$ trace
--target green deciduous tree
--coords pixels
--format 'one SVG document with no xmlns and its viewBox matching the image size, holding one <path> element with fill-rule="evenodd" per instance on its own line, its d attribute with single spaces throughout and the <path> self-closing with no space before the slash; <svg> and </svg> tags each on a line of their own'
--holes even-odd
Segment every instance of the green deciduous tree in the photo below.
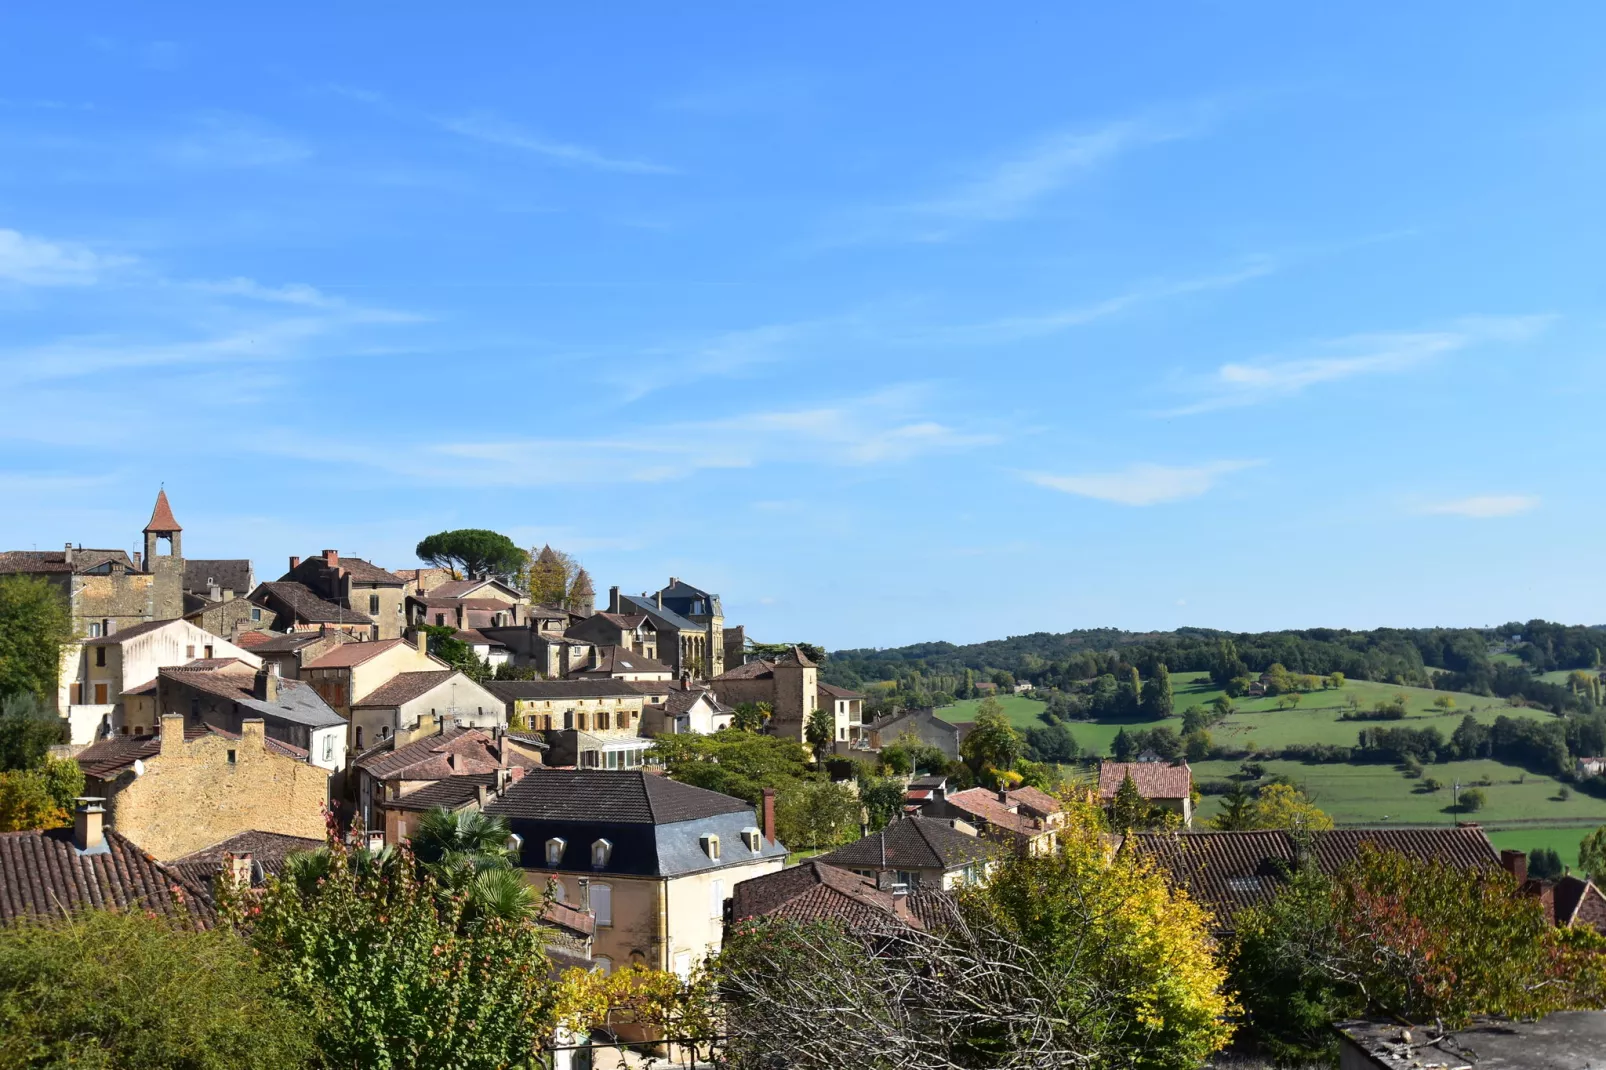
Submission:
<svg viewBox="0 0 1606 1070">
<path fill-rule="evenodd" d="M 1457 808 L 1466 813 L 1475 813 L 1482 809 L 1486 802 L 1486 795 L 1480 788 L 1466 788 L 1461 790 L 1456 802 Z"/>
<path fill-rule="evenodd" d="M 140 912 L 87 911 L 61 921 L 0 927 L 0 1066 L 49 1070 L 287 1070 L 307 1066 L 313 1050 L 309 1017 L 284 1000 L 278 978 L 258 963 L 249 946 L 229 931 L 198 932 L 174 928 L 167 920 Z"/>
<path fill-rule="evenodd" d="M 1579 854 L 1579 866 L 1590 878 L 1598 883 L 1606 884 L 1606 824 L 1583 837 L 1580 843 Z"/>
<path fill-rule="evenodd" d="M 987 771 L 1000 772 L 1010 770 L 1024 753 L 1024 742 L 996 699 L 988 698 L 979 703 L 973 728 L 961 744 L 961 756 L 979 777 Z"/>
<path fill-rule="evenodd" d="M 776 800 L 776 836 L 792 849 L 834 847 L 858 839 L 861 831 L 861 801 L 848 786 L 827 781 L 799 781 L 781 790 Z"/>
<path fill-rule="evenodd" d="M 514 577 L 525 567 L 526 554 L 507 536 L 486 529 L 458 529 L 430 535 L 418 543 L 414 553 L 421 559 L 438 567 L 454 569 L 466 578 L 496 577 L 506 579 Z"/>
<path fill-rule="evenodd" d="M 43 577 L 24 575 L 0 576 L 0 698 L 21 694 L 31 694 L 50 704 L 55 702 L 60 670 L 61 646 L 73 638 L 69 606 L 61 590 Z"/>
<path fill-rule="evenodd" d="M 652 756 L 664 766 L 672 779 L 745 799 L 756 805 L 762 801 L 762 788 L 773 787 L 781 790 L 799 781 L 819 779 L 819 774 L 810 767 L 807 754 L 797 741 L 727 729 L 709 736 L 686 734 L 657 737 Z"/>
<path fill-rule="evenodd" d="M 1173 712 L 1173 691 L 1167 667 L 1162 663 L 1157 665 L 1149 683 L 1143 688 L 1141 706 L 1143 714 L 1150 719 L 1163 719 L 1171 716 Z"/>
</svg>

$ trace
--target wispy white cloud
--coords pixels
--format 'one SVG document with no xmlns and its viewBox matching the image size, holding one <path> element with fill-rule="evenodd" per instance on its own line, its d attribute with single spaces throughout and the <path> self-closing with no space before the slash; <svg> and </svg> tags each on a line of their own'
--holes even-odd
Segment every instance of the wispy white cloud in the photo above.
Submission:
<svg viewBox="0 0 1606 1070">
<path fill-rule="evenodd" d="M 651 346 L 635 352 L 627 366 L 607 374 L 623 401 L 633 401 L 662 389 L 714 376 L 738 375 L 750 369 L 786 359 L 796 345 L 818 332 L 822 325 L 814 322 L 768 324 L 725 331 L 677 345 Z"/>
<path fill-rule="evenodd" d="M 1315 386 L 1362 376 L 1399 373 L 1445 355 L 1482 344 L 1523 342 L 1540 334 L 1555 318 L 1549 315 L 1470 317 L 1442 329 L 1353 335 L 1320 342 L 1308 356 L 1221 365 L 1214 374 L 1191 386 L 1204 395 L 1199 400 L 1169 411 L 1164 415 L 1185 415 L 1261 403 L 1299 394 Z"/>
<path fill-rule="evenodd" d="M 1271 257 L 1256 257 L 1234 270 L 1170 282 L 1162 281 L 1140 286 L 1097 302 L 1028 316 L 1007 317 L 979 323 L 942 326 L 911 332 L 910 340 L 925 342 L 946 342 L 966 344 L 995 344 L 1042 337 L 1116 316 L 1139 307 L 1193 294 L 1233 288 L 1274 273 L 1279 266 Z"/>
<path fill-rule="evenodd" d="M 1444 515 L 1480 519 L 1508 517 L 1532 511 L 1538 507 L 1541 500 L 1538 496 L 1524 495 L 1481 495 L 1427 504 L 1418 510 L 1425 515 Z"/>
<path fill-rule="evenodd" d="M 14 230 L 0 229 L 0 283 L 10 283 L 28 286 L 82 286 L 97 283 L 110 271 L 132 263 L 134 258 L 97 252 L 87 246 L 69 242 L 51 241 L 26 235 Z"/>
<path fill-rule="evenodd" d="M 1025 480 L 1039 486 L 1075 495 L 1131 506 L 1148 506 L 1199 497 L 1211 490 L 1226 475 L 1259 465 L 1261 461 L 1225 460 L 1190 466 L 1170 466 L 1147 463 L 1135 463 L 1117 471 L 1068 475 L 1041 473 L 1024 473 Z"/>
<path fill-rule="evenodd" d="M 251 117 L 225 112 L 210 112 L 195 118 L 192 132 L 168 147 L 167 155 L 176 162 L 189 166 L 225 168 L 250 168 L 279 166 L 297 163 L 312 156 L 312 149 L 302 142 L 274 130 Z"/>
<path fill-rule="evenodd" d="M 810 407 L 756 411 L 718 419 L 634 425 L 614 433 L 563 438 L 483 438 L 421 445 L 405 454 L 343 442 L 338 447 L 303 435 L 256 435 L 248 446 L 263 452 L 357 464 L 423 483 L 493 486 L 538 486 L 660 483 L 690 478 L 701 472 L 742 469 L 786 463 L 861 468 L 898 464 L 924 455 L 964 451 L 999 441 L 996 434 L 952 426 L 927 417 L 920 409 L 921 387 L 905 386 Z"/>
<path fill-rule="evenodd" d="M 834 239 L 836 244 L 883 240 L 941 242 L 976 226 L 1012 221 L 1027 216 L 1043 202 L 1083 176 L 1107 166 L 1131 152 L 1154 145 L 1202 136 L 1213 126 L 1219 109 L 1212 103 L 1199 104 L 1086 126 L 1055 130 L 1001 158 L 945 191 L 898 205 L 880 207 L 860 214 Z"/>
<path fill-rule="evenodd" d="M 677 174 L 679 169 L 650 161 L 610 156 L 590 147 L 549 139 L 487 112 L 470 115 L 440 120 L 439 125 L 450 132 L 482 142 L 526 151 L 564 164 L 606 171 L 642 174 Z"/>
<path fill-rule="evenodd" d="M 356 305 L 342 297 L 331 295 L 307 284 L 293 283 L 276 286 L 264 284 L 250 278 L 238 277 L 220 280 L 194 280 L 183 285 L 205 293 L 241 298 L 272 304 L 281 304 L 341 313 L 343 319 L 353 322 L 376 322 L 399 323 L 422 322 L 426 317 L 413 313 Z"/>
</svg>

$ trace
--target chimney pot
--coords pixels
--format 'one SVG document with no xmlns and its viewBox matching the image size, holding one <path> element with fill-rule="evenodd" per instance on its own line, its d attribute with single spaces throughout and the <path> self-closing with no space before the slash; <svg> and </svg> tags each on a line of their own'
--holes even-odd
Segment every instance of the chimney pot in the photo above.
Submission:
<svg viewBox="0 0 1606 1070">
<path fill-rule="evenodd" d="M 75 815 L 74 834 L 74 845 L 80 851 L 91 851 L 104 845 L 104 797 L 83 796 L 76 798 L 77 807 Z"/>
<path fill-rule="evenodd" d="M 74 563 L 74 549 L 73 545 L 70 541 L 65 544 L 64 557 L 64 561 L 69 567 Z"/>
</svg>

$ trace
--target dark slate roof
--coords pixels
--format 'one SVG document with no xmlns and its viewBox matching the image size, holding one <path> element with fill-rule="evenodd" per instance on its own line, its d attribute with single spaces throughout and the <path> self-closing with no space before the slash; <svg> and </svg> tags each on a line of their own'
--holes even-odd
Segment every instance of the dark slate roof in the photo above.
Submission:
<svg viewBox="0 0 1606 1070">
<path fill-rule="evenodd" d="M 400 673 L 368 694 L 359 702 L 353 704 L 353 708 L 399 706 L 428 693 L 441 684 L 445 683 L 457 674 L 455 670 L 443 669 L 434 671 L 417 671 Z"/>
<path fill-rule="evenodd" d="M 1185 888 L 1193 898 L 1215 915 L 1217 931 L 1233 931 L 1238 912 L 1270 902 L 1301 855 L 1295 834 L 1282 830 L 1250 831 L 1207 831 L 1167 833 L 1134 833 L 1126 837 L 1122 849 L 1153 860 L 1175 885 Z M 1473 827 L 1443 828 L 1344 829 L 1307 833 L 1310 859 L 1322 873 L 1333 875 L 1358 856 L 1362 843 L 1421 859 L 1468 868 L 1498 867 L 1499 856 L 1481 829 Z"/>
<path fill-rule="evenodd" d="M 321 840 L 256 830 L 248 830 L 167 864 L 197 886 L 208 888 L 223 867 L 225 854 L 250 854 L 255 869 L 259 868 L 263 875 L 279 876 L 282 872 L 285 860 L 290 854 L 319 849 L 325 843 Z"/>
<path fill-rule="evenodd" d="M 891 892 L 877 889 L 874 881 L 814 858 L 797 866 L 742 881 L 732 889 L 731 920 L 735 922 L 764 917 L 799 922 L 835 921 L 854 931 L 882 932 L 904 928 L 924 928 L 906 907 L 901 913 Z"/>
<path fill-rule="evenodd" d="M 0 833 L 0 922 L 64 915 L 83 908 L 145 909 L 168 916 L 186 925 L 209 927 L 216 919 L 208 890 L 158 862 L 116 831 L 106 831 L 104 848 L 94 852 L 77 852 L 70 829 Z"/>
<path fill-rule="evenodd" d="M 604 679 L 587 678 L 570 680 L 510 681 L 488 681 L 483 686 L 504 701 L 529 700 L 548 700 L 614 698 L 638 698 L 641 693 L 635 682 Z"/>
<path fill-rule="evenodd" d="M 274 653 L 295 652 L 303 647 L 323 639 L 334 637 L 339 641 L 344 638 L 343 633 L 333 632 L 327 634 L 319 632 L 293 632 L 275 635 L 247 647 L 254 653 Z"/>
<path fill-rule="evenodd" d="M 506 790 L 504 795 L 486 809 L 492 813 L 554 821 L 598 822 L 632 824 L 663 824 L 695 820 L 720 814 L 743 813 L 752 816 L 753 807 L 743 800 L 640 771 L 542 769 L 532 771 Z"/>
<path fill-rule="evenodd" d="M 582 677 L 618 673 L 649 673 L 670 674 L 674 671 L 666 664 L 619 646 L 597 646 L 597 662 L 594 666 L 574 671 L 571 676 Z"/>
<path fill-rule="evenodd" d="M 214 583 L 221 588 L 234 591 L 238 595 L 244 595 L 253 588 L 251 560 L 247 559 L 186 559 L 183 577 L 184 591 L 200 594 L 208 593 L 210 584 Z"/>
<path fill-rule="evenodd" d="M 891 822 L 882 830 L 821 857 L 820 861 L 839 867 L 851 869 L 955 869 L 986 859 L 996 853 L 996 845 L 954 828 L 949 822 L 933 818 L 910 817 Z"/>
<path fill-rule="evenodd" d="M 456 810 L 476 800 L 480 787 L 494 788 L 497 778 L 497 773 L 481 773 L 459 774 L 444 778 L 394 800 L 383 800 L 382 805 L 385 809 L 405 811 L 424 811 L 437 807 Z"/>
<path fill-rule="evenodd" d="M 665 606 L 660 609 L 653 597 L 641 596 L 621 595 L 621 608 L 627 603 L 652 620 L 656 627 L 661 628 L 667 627 L 682 631 L 695 633 L 704 630 L 701 626 Z"/>
<path fill-rule="evenodd" d="M 298 618 L 309 623 L 372 623 L 372 619 L 365 614 L 353 609 L 342 607 L 321 597 L 306 585 L 293 581 L 280 580 L 260 584 L 251 595 L 251 601 L 261 604 L 265 596 L 270 595 L 290 608 Z"/>
<path fill-rule="evenodd" d="M 355 582 L 402 586 L 407 582 L 403 578 L 362 558 L 341 556 L 338 564 Z"/>
<path fill-rule="evenodd" d="M 1599 1053 L 1606 1049 L 1606 1010 L 1560 1011 L 1532 1021 L 1487 1017 L 1475 1018 L 1462 1029 L 1404 1028 L 1399 1019 L 1370 1019 L 1335 1023 L 1335 1027 L 1364 1054 L 1353 1062 L 1348 1051 L 1343 1052 L 1344 1065 L 1378 1067 L 1387 1070 L 1413 1070 L 1420 1067 L 1455 1067 L 1464 1070 L 1590 1070 L 1601 1065 Z"/>
</svg>

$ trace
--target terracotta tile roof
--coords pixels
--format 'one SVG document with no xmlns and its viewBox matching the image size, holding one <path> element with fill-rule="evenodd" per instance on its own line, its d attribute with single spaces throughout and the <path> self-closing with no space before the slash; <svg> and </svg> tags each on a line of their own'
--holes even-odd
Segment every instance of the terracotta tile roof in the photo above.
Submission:
<svg viewBox="0 0 1606 1070">
<path fill-rule="evenodd" d="M 1034 789 L 1022 789 L 1008 793 L 1005 800 L 1000 800 L 995 790 L 978 787 L 947 795 L 946 803 L 974 816 L 994 828 L 1017 836 L 1032 837 L 1046 831 L 1047 825 L 1029 812 L 1035 807 L 1027 806 L 1027 813 L 1020 812 L 1024 801 L 1016 797 L 1022 792 Z"/>
<path fill-rule="evenodd" d="M 1010 802 L 1028 813 L 1041 816 L 1058 813 L 1063 809 L 1060 801 L 1052 795 L 1038 788 L 1028 786 L 1010 790 L 1008 796 Z"/>
<path fill-rule="evenodd" d="M 911 817 L 893 821 L 880 831 L 821 857 L 821 862 L 847 869 L 956 869 L 991 857 L 997 853 L 997 846 L 953 827 L 949 822 L 934 818 Z"/>
<path fill-rule="evenodd" d="M 143 530 L 148 533 L 153 532 L 158 533 L 179 531 L 183 530 L 174 517 L 164 488 L 159 490 L 150 520 Z"/>
<path fill-rule="evenodd" d="M 356 666 L 399 646 L 408 645 L 404 639 L 390 639 L 375 641 L 343 644 L 326 652 L 304 666 L 307 669 L 339 668 Z"/>
<path fill-rule="evenodd" d="M 863 693 L 839 687 L 822 682 L 817 684 L 817 689 L 819 693 L 841 700 L 861 699 L 865 697 Z"/>
<path fill-rule="evenodd" d="M 1186 889 L 1194 899 L 1215 914 L 1217 931 L 1232 932 L 1236 916 L 1245 909 L 1270 902 L 1299 857 L 1300 847 L 1293 833 L 1277 829 L 1237 832 L 1209 831 L 1169 833 L 1133 833 L 1125 838 L 1122 850 L 1154 861 L 1173 884 Z M 1498 855 L 1480 828 L 1448 828 L 1337 830 L 1309 833 L 1309 857 L 1321 872 L 1333 875 L 1357 857 L 1363 842 L 1413 857 L 1466 868 L 1498 867 Z"/>
<path fill-rule="evenodd" d="M 97 741 L 78 753 L 75 758 L 86 776 L 104 780 L 113 778 L 123 770 L 130 767 L 136 759 L 148 761 L 160 754 L 161 734 L 157 733 L 132 736 L 113 736 Z M 309 756 L 305 749 L 271 737 L 264 737 L 267 748 L 274 753 L 299 760 L 306 760 Z M 187 742 L 212 734 L 234 740 L 241 738 L 238 734 L 210 725 L 186 727 L 184 735 Z"/>
<path fill-rule="evenodd" d="M 339 567 L 345 571 L 352 580 L 362 583 L 403 586 L 406 581 L 401 577 L 362 558 L 341 556 L 339 560 Z"/>
<path fill-rule="evenodd" d="M 775 660 L 776 666 L 799 667 L 815 667 L 815 663 L 804 654 L 799 646 L 793 645 L 791 649 Z"/>
<path fill-rule="evenodd" d="M 1127 763 L 1106 761 L 1101 764 L 1099 790 L 1100 798 L 1113 799 L 1127 775 L 1131 776 L 1142 797 L 1146 799 L 1180 799 L 1188 797 L 1192 788 L 1191 769 L 1185 762 L 1174 765 L 1164 762 L 1139 762 Z"/>
<path fill-rule="evenodd" d="M 250 854 L 253 862 L 267 875 L 277 876 L 282 873 L 285 859 L 292 853 L 316 850 L 324 845 L 325 841 L 256 830 L 248 830 L 167 864 L 199 887 L 210 888 L 214 879 L 222 869 L 225 854 Z"/>
<path fill-rule="evenodd" d="M 74 551 L 72 563 L 68 565 L 64 551 L 14 551 L 0 552 L 0 574 L 21 573 L 85 573 L 110 562 L 121 563 L 129 572 L 137 572 L 126 552 L 121 550 L 91 549 L 78 548 Z"/>
<path fill-rule="evenodd" d="M 415 740 L 399 748 L 393 748 L 393 739 L 359 754 L 352 764 L 377 779 L 440 780 L 461 773 L 493 773 L 502 766 L 494 742 L 489 734 L 481 730 L 454 727 L 440 733 Z M 508 748 L 508 765 L 534 769 L 539 764 L 512 748 Z M 452 767 L 450 757 L 455 754 L 458 759 L 457 769 Z"/>
<path fill-rule="evenodd" d="M 270 633 L 254 630 L 242 633 L 235 639 L 235 645 L 249 650 L 270 642 L 275 638 Z"/>
<path fill-rule="evenodd" d="M 878 889 L 874 881 L 814 858 L 797 866 L 742 881 L 732 889 L 731 916 L 733 923 L 756 918 L 774 918 L 800 923 L 835 921 L 852 931 L 871 933 L 925 927 L 907 907 L 900 912 L 893 892 Z"/>
<path fill-rule="evenodd" d="M 405 672 L 398 674 L 353 704 L 353 708 L 399 706 L 425 694 L 459 674 L 451 668 L 442 670 Z"/>
<path fill-rule="evenodd" d="M 106 831 L 104 849 L 81 854 L 74 848 L 71 829 L 0 833 L 0 922 L 12 923 L 25 918 L 59 917 L 82 908 L 148 909 L 189 926 L 208 927 L 216 920 L 208 890 L 158 862 L 115 831 Z"/>
<path fill-rule="evenodd" d="M 393 800 L 389 799 L 383 800 L 381 804 L 384 809 L 419 812 L 441 807 L 451 810 L 456 810 L 476 800 L 480 787 L 494 788 L 498 777 L 495 772 L 450 775 Z"/>
<path fill-rule="evenodd" d="M 637 771 L 581 770 L 539 768 L 527 773 L 487 807 L 489 813 L 542 820 L 661 825 L 732 813 L 752 813 L 752 806 L 744 800 Z"/>
<path fill-rule="evenodd" d="M 297 618 L 308 623 L 373 623 L 372 619 L 363 613 L 326 600 L 304 584 L 295 581 L 280 580 L 260 584 L 250 599 L 261 604 L 264 595 L 270 595 L 289 607 Z"/>
</svg>

